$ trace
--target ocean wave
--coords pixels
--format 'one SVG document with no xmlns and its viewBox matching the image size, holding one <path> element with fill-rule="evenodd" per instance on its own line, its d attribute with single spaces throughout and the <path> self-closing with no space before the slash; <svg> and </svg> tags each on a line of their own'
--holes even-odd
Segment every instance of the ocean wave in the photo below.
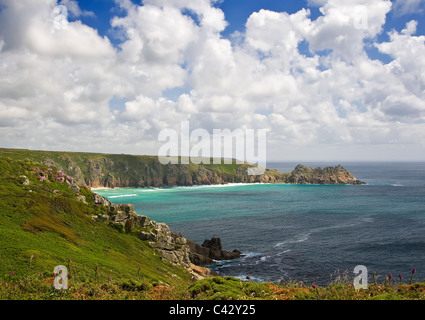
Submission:
<svg viewBox="0 0 425 320">
<path fill-rule="evenodd" d="M 194 189 L 213 188 L 231 187 L 242 186 L 248 186 L 252 185 L 265 184 L 263 183 L 229 183 L 225 184 L 221 184 L 203 185 L 183 186 L 170 187 L 173 189 Z"/>
<path fill-rule="evenodd" d="M 223 267 L 227 267 L 231 265 L 235 265 L 237 263 L 242 262 L 255 257 L 262 255 L 262 253 L 254 252 L 244 252 L 240 258 L 233 259 L 229 260 L 212 260 L 215 262 L 216 266 Z"/>
<path fill-rule="evenodd" d="M 291 239 L 286 240 L 282 242 L 277 243 L 275 246 L 276 247 L 285 246 L 283 245 L 298 243 L 304 242 L 308 240 L 310 235 L 311 235 L 311 232 L 303 234 L 298 237 Z"/>
<path fill-rule="evenodd" d="M 114 198 L 129 197 L 134 197 L 139 195 L 137 194 L 126 194 L 122 195 L 118 195 L 112 196 L 108 196 L 108 198 Z"/>
<path fill-rule="evenodd" d="M 164 188 L 140 188 L 140 190 L 138 191 L 143 192 L 154 192 L 164 190 L 168 190 Z"/>
<path fill-rule="evenodd" d="M 292 244 L 304 242 L 308 240 L 311 234 L 318 233 L 325 231 L 336 229 L 355 227 L 362 224 L 366 223 L 370 223 L 374 221 L 374 218 L 368 217 L 362 217 L 362 218 L 354 220 L 350 220 L 346 222 L 339 224 L 323 227 L 313 229 L 308 232 L 276 244 L 275 247 L 279 247 L 284 246 L 290 244 Z"/>
<path fill-rule="evenodd" d="M 262 282 L 268 281 L 266 277 L 262 277 L 250 276 L 246 274 L 239 274 L 241 275 L 232 276 L 235 278 L 244 281 Z"/>
<path fill-rule="evenodd" d="M 221 184 L 203 185 L 181 186 L 164 187 L 150 188 L 141 188 L 137 190 L 143 193 L 144 192 L 150 192 L 165 191 L 186 190 L 200 189 L 215 188 L 235 187 L 240 186 L 264 185 L 267 183 L 228 183 L 226 184 Z"/>
</svg>

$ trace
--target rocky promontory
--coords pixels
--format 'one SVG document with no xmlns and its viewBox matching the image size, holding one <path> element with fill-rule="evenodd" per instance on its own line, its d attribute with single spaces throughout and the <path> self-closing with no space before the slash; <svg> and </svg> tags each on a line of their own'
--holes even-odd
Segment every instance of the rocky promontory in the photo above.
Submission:
<svg viewBox="0 0 425 320">
<path fill-rule="evenodd" d="M 340 165 L 335 167 L 315 168 L 299 164 L 301 165 L 297 165 L 288 178 L 287 181 L 292 184 L 351 184 L 353 185 L 364 184 L 364 182 L 358 180 L 349 172 L 345 168 Z"/>
<path fill-rule="evenodd" d="M 188 243 L 190 249 L 190 253 L 189 257 L 192 262 L 197 265 L 211 265 L 215 263 L 214 260 L 229 260 L 233 259 L 240 258 L 242 255 L 240 251 L 235 249 L 232 251 L 228 251 L 223 249 L 221 238 L 214 237 L 209 240 L 205 239 L 201 246 L 200 245 L 191 240 L 187 240 L 187 245 Z"/>
<path fill-rule="evenodd" d="M 96 221 L 105 221 L 114 227 L 129 233 L 132 232 L 136 234 L 139 239 L 147 241 L 151 247 L 155 248 L 162 258 L 167 260 L 175 264 L 198 271 L 203 268 L 194 268 L 193 265 L 200 266 L 210 265 L 214 264 L 214 260 L 227 260 L 241 257 L 241 252 L 237 250 L 229 251 L 224 250 L 220 238 L 214 236 L 211 240 L 206 239 L 201 246 L 192 240 L 185 238 L 181 233 L 172 231 L 166 223 L 159 223 L 146 216 L 137 214 L 132 204 L 113 204 L 107 199 L 97 194 L 93 194 L 94 203 L 108 208 L 106 212 L 100 216 L 93 216 L 92 219 Z M 203 274 L 211 272 L 203 270 Z"/>
</svg>

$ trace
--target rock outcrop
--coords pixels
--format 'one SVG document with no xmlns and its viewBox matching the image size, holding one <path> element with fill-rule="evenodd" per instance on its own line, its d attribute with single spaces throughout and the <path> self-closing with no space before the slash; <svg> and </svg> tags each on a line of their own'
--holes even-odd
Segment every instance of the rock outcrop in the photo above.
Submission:
<svg viewBox="0 0 425 320">
<path fill-rule="evenodd" d="M 169 227 L 164 223 L 159 223 L 150 219 L 149 217 L 137 214 L 134 210 L 134 206 L 130 204 L 122 204 L 118 205 L 112 204 L 106 199 L 95 193 L 94 198 L 95 202 L 109 208 L 106 214 L 102 215 L 102 220 L 107 221 L 112 225 L 123 231 L 128 232 L 135 231 L 141 240 L 148 240 L 150 245 L 158 250 L 163 258 L 179 265 L 189 268 L 191 263 L 189 257 L 189 248 L 184 237 L 180 233 L 171 232 Z M 100 218 L 94 215 L 93 219 L 97 220 Z"/>
<path fill-rule="evenodd" d="M 358 180 L 350 173 L 346 169 L 340 165 L 333 167 L 327 167 L 323 168 L 323 169 L 319 167 L 314 169 L 308 166 L 302 165 L 300 164 L 294 169 L 288 179 L 288 183 L 297 184 L 350 184 L 355 185 L 360 184 L 364 184 L 364 182 Z"/>
<path fill-rule="evenodd" d="M 146 216 L 137 214 L 132 204 L 121 204 L 117 205 L 113 204 L 107 199 L 97 194 L 93 194 L 93 199 L 96 204 L 106 207 L 107 211 L 101 216 L 93 216 L 92 219 L 96 221 L 102 220 L 119 229 L 126 232 L 135 232 L 139 239 L 147 241 L 151 247 L 155 248 L 162 258 L 189 269 L 194 265 L 200 266 L 214 264 L 214 260 L 226 260 L 238 258 L 242 253 L 236 250 L 232 251 L 227 251 L 222 249 L 221 239 L 214 237 L 210 240 L 205 240 L 202 245 L 197 244 L 193 241 L 185 238 L 181 233 L 171 231 L 167 224 L 157 222 Z M 204 269 L 203 274 L 208 273 Z"/>
<path fill-rule="evenodd" d="M 217 272 L 213 271 L 208 268 L 191 264 L 189 270 L 191 273 L 193 277 L 193 279 L 197 280 L 201 280 L 207 277 L 217 276 L 218 274 Z"/>
<path fill-rule="evenodd" d="M 223 250 L 221 238 L 214 237 L 210 240 L 206 239 L 201 246 L 200 245 L 191 240 L 187 240 L 190 250 L 190 260 L 196 265 L 211 265 L 215 263 L 214 260 L 229 260 L 239 258 L 242 256 L 240 251 L 236 250 L 231 251 Z"/>
</svg>

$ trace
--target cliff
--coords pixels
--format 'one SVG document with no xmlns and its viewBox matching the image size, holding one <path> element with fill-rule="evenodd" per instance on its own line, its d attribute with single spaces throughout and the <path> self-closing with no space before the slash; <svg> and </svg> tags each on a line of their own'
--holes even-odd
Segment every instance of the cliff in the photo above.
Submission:
<svg viewBox="0 0 425 320">
<path fill-rule="evenodd" d="M 358 180 L 349 172 L 345 168 L 340 165 L 333 167 L 327 167 L 323 168 L 323 169 L 319 167 L 314 169 L 310 167 L 302 165 L 298 165 L 291 173 L 287 180 L 288 183 L 299 184 L 351 184 L 355 185 L 360 184 L 364 184 L 364 182 Z"/>
<path fill-rule="evenodd" d="M 154 221 L 146 216 L 137 214 L 131 204 L 112 204 L 109 200 L 74 182 L 72 177 L 64 175 L 62 171 L 54 167 L 26 161 L 0 158 L 0 246 L 0 257 L 3 262 L 0 266 L 0 274 L 6 274 L 12 270 L 18 274 L 23 274 L 28 271 L 28 259 L 32 260 L 32 267 L 40 273 L 49 274 L 48 269 L 65 262 L 78 263 L 78 273 L 91 274 L 95 265 L 112 277 L 134 276 L 136 269 L 140 281 L 142 276 L 152 283 L 174 281 L 177 274 L 182 282 L 191 277 L 198 279 L 214 274 L 208 269 L 194 265 L 191 256 L 190 240 L 186 239 L 179 233 L 171 231 L 168 225 Z"/>
<path fill-rule="evenodd" d="M 73 177 L 76 184 L 92 187 L 150 187 L 183 186 L 234 183 L 290 183 L 303 184 L 307 183 L 314 184 L 362 184 L 341 166 L 314 169 L 301 165 L 297 166 L 292 173 L 283 173 L 267 168 L 263 175 L 248 175 L 248 169 L 256 166 L 249 164 L 208 164 L 196 165 L 192 163 L 187 165 L 177 164 L 162 165 L 155 156 L 143 156 L 120 154 L 111 154 L 64 152 L 38 151 L 15 149 L 0 149 L 0 158 L 9 158 L 17 160 L 27 160 L 58 168 L 68 175 Z"/>
<path fill-rule="evenodd" d="M 183 237 L 181 233 L 171 231 L 168 225 L 164 223 L 159 223 L 146 216 L 137 214 L 134 210 L 134 206 L 130 204 L 124 204 L 116 205 L 99 195 L 93 194 L 94 203 L 107 209 L 102 215 L 91 216 L 94 221 L 103 221 L 114 227 L 127 233 L 133 233 L 141 240 L 148 241 L 149 245 L 153 248 L 165 259 L 180 266 L 191 268 L 192 264 L 199 266 L 215 264 L 214 260 L 228 260 L 241 257 L 241 252 L 237 250 L 229 251 L 223 250 L 222 243 L 220 238 L 214 237 L 210 240 L 206 239 L 202 245 L 197 244 L 192 240 Z"/>
<path fill-rule="evenodd" d="M 145 281 L 149 283 L 149 287 L 161 283 L 190 282 L 188 251 L 184 252 L 183 239 L 176 237 L 172 242 L 169 238 L 170 232 L 167 226 L 151 221 L 146 217 L 138 216 L 131 205 L 113 205 L 106 199 L 94 193 L 88 188 L 74 183 L 72 179 L 56 168 L 33 162 L 8 159 L 0 159 L 0 257 L 2 262 L 0 266 L 0 274 L 5 275 L 13 271 L 18 276 L 24 276 L 28 274 L 30 264 L 32 274 L 44 275 L 41 280 L 45 281 L 56 265 L 64 265 L 83 281 L 94 276 L 95 265 L 99 276 L 105 279 L 133 279 L 137 273 L 137 282 Z M 151 232 L 156 236 L 150 240 L 143 240 L 142 231 Z M 78 281 L 76 276 L 71 281 Z"/>
</svg>

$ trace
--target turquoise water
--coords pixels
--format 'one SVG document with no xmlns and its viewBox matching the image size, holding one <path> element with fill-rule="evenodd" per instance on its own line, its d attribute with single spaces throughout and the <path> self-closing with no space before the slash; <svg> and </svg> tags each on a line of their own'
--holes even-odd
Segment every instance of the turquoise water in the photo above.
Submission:
<svg viewBox="0 0 425 320">
<path fill-rule="evenodd" d="M 200 243 L 205 239 L 214 236 L 222 238 L 225 249 L 232 250 L 236 248 L 245 254 L 244 258 L 218 263 L 211 268 L 222 274 L 262 281 L 295 280 L 325 284 L 346 271 L 351 275 L 355 265 L 365 265 L 371 275 L 374 270 L 382 278 L 389 273 L 395 275 L 402 274 L 407 280 L 413 267 L 417 269 L 417 280 L 424 280 L 425 274 L 425 163 L 349 163 L 343 165 L 359 179 L 368 182 L 368 185 L 360 186 L 337 185 L 237 184 L 232 185 L 137 189 L 121 188 L 96 191 L 116 203 L 132 203 L 139 214 L 146 215 L 157 221 L 167 223 L 172 230 L 181 232 L 184 236 Z M 284 172 L 290 172 L 297 164 L 287 163 L 276 163 L 272 167 Z M 316 167 L 324 164 L 309 164 Z"/>
</svg>

